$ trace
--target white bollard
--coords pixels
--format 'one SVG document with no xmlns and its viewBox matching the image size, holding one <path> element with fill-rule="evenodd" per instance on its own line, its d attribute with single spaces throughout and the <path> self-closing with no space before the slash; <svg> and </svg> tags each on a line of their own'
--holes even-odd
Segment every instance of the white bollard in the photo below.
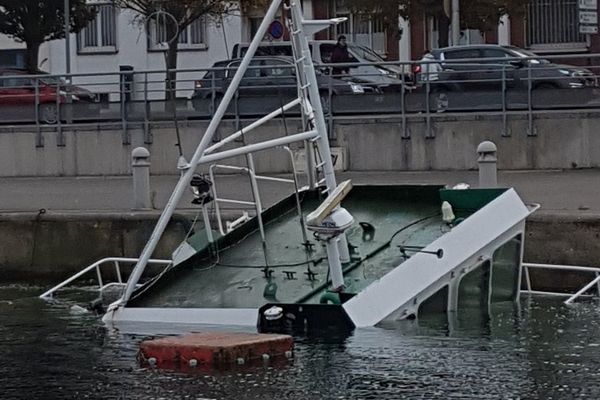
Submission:
<svg viewBox="0 0 600 400">
<path fill-rule="evenodd" d="M 134 204 L 133 209 L 151 209 L 150 192 L 150 164 L 149 160 L 150 154 L 146 148 L 142 147 L 137 147 L 132 152 L 132 168 L 133 182 Z"/>
<path fill-rule="evenodd" d="M 485 141 L 480 143 L 477 149 L 478 157 L 479 179 L 479 188 L 497 188 L 497 147 L 492 141 Z"/>
</svg>

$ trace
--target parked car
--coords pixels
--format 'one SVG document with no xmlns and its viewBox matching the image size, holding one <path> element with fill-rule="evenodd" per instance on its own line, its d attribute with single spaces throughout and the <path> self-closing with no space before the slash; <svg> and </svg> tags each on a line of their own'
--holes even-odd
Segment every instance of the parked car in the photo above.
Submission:
<svg viewBox="0 0 600 400">
<path fill-rule="evenodd" d="M 33 75 L 24 69 L 9 68 L 0 70 L 0 106 L 39 106 L 38 116 L 41 122 L 52 124 L 58 122 L 58 105 L 64 103 L 85 104 L 97 111 L 99 110 L 98 99 L 96 95 L 88 90 L 71 84 L 60 78 L 39 70 Z"/>
<path fill-rule="evenodd" d="M 514 46 L 486 45 L 469 45 L 436 49 L 424 55 L 415 71 L 417 83 L 421 90 L 429 89 L 432 94 L 427 96 L 431 109 L 441 112 L 450 109 L 472 109 L 474 103 L 468 98 L 454 94 L 459 93 L 479 91 L 490 95 L 487 100 L 479 100 L 479 106 L 500 101 L 498 95 L 504 89 L 511 91 L 513 104 L 526 103 L 533 100 L 547 104 L 560 103 L 562 98 L 553 90 L 560 89 L 579 89 L 597 86 L 597 79 L 591 71 L 585 68 L 568 65 L 556 64 L 533 53 Z M 584 104 L 594 96 L 589 91 L 577 96 L 576 102 L 562 104 L 571 106 Z M 528 98 L 526 92 L 531 89 L 534 97 Z"/>
<path fill-rule="evenodd" d="M 250 65 L 239 85 L 238 94 L 240 98 L 250 97 L 263 99 L 263 104 L 269 101 L 273 102 L 273 107 L 262 107 L 269 111 L 283 104 L 293 98 L 297 98 L 297 85 L 296 72 L 292 58 L 284 56 L 274 56 L 270 57 L 256 57 L 251 60 Z M 192 101 L 196 110 L 205 111 L 206 103 L 200 100 L 214 99 L 214 107 L 220 102 L 241 62 L 241 59 L 217 61 L 203 78 L 195 82 L 195 90 L 192 96 Z M 375 93 L 377 91 L 370 86 L 366 86 L 349 79 L 341 79 L 317 73 L 317 80 L 323 106 L 325 111 L 329 111 L 329 96 Z"/>
<path fill-rule="evenodd" d="M 598 85 L 596 78 L 590 70 L 580 67 L 553 63 L 529 51 L 513 46 L 487 45 L 470 45 L 436 49 L 424 55 L 416 70 L 417 82 L 422 83 L 430 82 L 435 84 L 438 89 L 457 90 L 498 88 L 502 87 L 503 73 L 508 88 L 528 88 L 530 84 L 533 89 L 542 88 L 562 88 L 575 89 Z"/>
<path fill-rule="evenodd" d="M 353 43 L 348 43 L 348 51 L 352 62 L 357 66 L 351 66 L 348 73 L 354 81 L 373 86 L 382 91 L 400 91 L 403 84 L 412 83 L 414 79 L 410 70 L 396 65 L 388 64 L 374 65 L 387 62 L 377 53 L 368 47 Z M 331 40 L 309 41 L 309 46 L 315 66 L 323 73 L 328 73 L 329 69 L 325 64 L 331 64 L 331 55 L 336 42 Z M 292 47 L 289 41 L 269 42 L 261 43 L 256 52 L 256 56 L 272 56 L 277 55 L 292 56 Z M 233 46 L 232 58 L 242 58 L 246 53 L 250 43 L 240 43 Z"/>
</svg>

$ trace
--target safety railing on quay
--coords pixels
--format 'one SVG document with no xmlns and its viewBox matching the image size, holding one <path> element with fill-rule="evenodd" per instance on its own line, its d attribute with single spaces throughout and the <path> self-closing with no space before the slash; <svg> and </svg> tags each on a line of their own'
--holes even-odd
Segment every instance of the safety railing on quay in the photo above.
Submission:
<svg viewBox="0 0 600 400">
<path fill-rule="evenodd" d="M 339 117 L 376 115 L 402 119 L 402 136 L 409 139 L 408 118 L 417 118 L 426 121 L 428 138 L 434 137 L 434 121 L 451 113 L 499 113 L 502 117 L 504 135 L 509 135 L 508 118 L 515 114 L 525 114 L 528 119 L 528 135 L 537 135 L 534 124 L 536 114 L 556 110 L 596 110 L 600 108 L 599 74 L 600 54 L 517 58 L 488 58 L 453 60 L 424 60 L 409 62 L 318 64 L 318 82 L 324 110 L 330 125 Z M 169 84 L 165 70 L 107 72 L 64 75 L 37 74 L 29 75 L 17 70 L 7 70 L 0 78 L 0 124 L 35 124 L 37 131 L 36 145 L 44 146 L 42 130 L 52 128 L 58 131 L 58 146 L 65 145 L 62 130 L 66 125 L 92 123 L 121 124 L 124 143 L 130 143 L 129 128 L 133 124 L 144 128 L 146 142 L 152 143 L 150 124 L 154 122 L 211 118 L 228 84 L 228 80 L 236 67 L 234 62 L 225 62 L 214 68 L 176 70 L 177 79 Z M 283 57 L 257 57 L 257 64 L 250 67 L 225 117 L 238 121 L 265 114 L 283 106 L 296 96 L 295 72 L 292 64 Z M 294 110 L 288 110 L 286 116 L 295 117 Z"/>
</svg>

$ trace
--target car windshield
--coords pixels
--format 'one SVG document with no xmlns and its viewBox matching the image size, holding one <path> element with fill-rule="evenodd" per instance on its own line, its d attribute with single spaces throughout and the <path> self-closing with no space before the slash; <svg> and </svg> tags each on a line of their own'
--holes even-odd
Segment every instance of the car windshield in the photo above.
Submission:
<svg viewBox="0 0 600 400">
<path fill-rule="evenodd" d="M 549 64 L 550 62 L 551 61 L 545 59 L 539 58 L 540 57 L 536 54 L 532 52 L 525 50 L 517 48 L 511 47 L 510 49 L 510 53 L 516 57 L 522 58 L 526 58 L 535 57 L 535 59 L 531 59 L 527 61 L 531 64 Z"/>
<path fill-rule="evenodd" d="M 350 51 L 356 54 L 357 58 L 372 62 L 386 62 L 382 57 L 372 50 L 366 47 L 360 45 L 352 44 L 348 45 Z"/>
</svg>

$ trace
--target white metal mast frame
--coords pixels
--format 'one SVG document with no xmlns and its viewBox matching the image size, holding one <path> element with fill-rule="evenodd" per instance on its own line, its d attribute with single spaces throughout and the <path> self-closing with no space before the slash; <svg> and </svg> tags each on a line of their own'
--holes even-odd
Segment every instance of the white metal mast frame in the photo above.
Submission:
<svg viewBox="0 0 600 400">
<path fill-rule="evenodd" d="M 323 160 L 323 172 L 328 193 L 332 193 L 337 186 L 325 120 L 319 93 L 318 84 L 307 36 L 311 29 L 321 30 L 320 21 L 304 21 L 299 0 L 291 0 L 290 7 L 292 16 L 291 20 L 292 32 L 292 46 L 295 60 L 299 73 L 297 74 L 301 91 L 307 90 L 310 101 L 304 101 L 305 112 L 309 115 L 309 122 L 313 124 L 319 135 L 315 139 L 318 148 Z M 346 263 L 350 261 L 350 256 L 346 236 L 342 234 L 337 240 L 337 249 L 330 245 L 328 250 L 339 254 L 332 254 L 331 258 Z M 331 20 L 328 24 L 335 24 L 342 21 L 341 19 Z M 337 267 L 330 264 L 330 268 L 338 269 L 341 276 L 341 266 Z M 334 289 L 341 289 L 340 285 L 334 285 Z M 309 110 L 312 105 L 312 114 Z M 305 95 L 300 92 L 300 96 Z"/>
<path fill-rule="evenodd" d="M 182 176 L 173 191 L 127 283 L 123 296 L 109 307 L 109 313 L 125 305 L 131 296 L 181 198 L 190 183 L 198 165 L 255 151 L 284 145 L 297 141 L 315 142 L 323 158 L 323 171 L 328 192 L 332 193 L 336 186 L 336 182 L 325 121 L 318 91 L 316 75 L 310 54 L 307 36 L 343 20 L 337 19 L 321 21 L 303 20 L 301 6 L 299 0 L 292 0 L 289 7 L 292 17 L 292 26 L 294 26 L 294 56 L 299 73 L 299 82 L 304 82 L 299 91 L 301 106 L 314 128 L 305 132 L 208 155 L 206 150 L 215 150 L 217 146 L 209 147 L 228 106 L 235 94 L 242 78 L 246 71 L 260 43 L 281 5 L 283 0 L 273 0 L 268 10 L 218 107 L 190 161 L 183 169 Z M 349 258 L 347 244 L 343 235 L 338 245 L 341 250 L 341 261 L 346 262 Z M 273 117 L 281 113 L 283 109 L 279 112 L 273 112 L 269 116 Z M 292 106 L 296 102 L 290 102 L 285 108 Z M 271 118 L 264 117 L 259 124 Z M 308 96 L 301 92 L 307 89 Z M 227 137 L 224 141 L 233 140 Z M 300 54 L 297 48 L 300 44 Z"/>
</svg>

